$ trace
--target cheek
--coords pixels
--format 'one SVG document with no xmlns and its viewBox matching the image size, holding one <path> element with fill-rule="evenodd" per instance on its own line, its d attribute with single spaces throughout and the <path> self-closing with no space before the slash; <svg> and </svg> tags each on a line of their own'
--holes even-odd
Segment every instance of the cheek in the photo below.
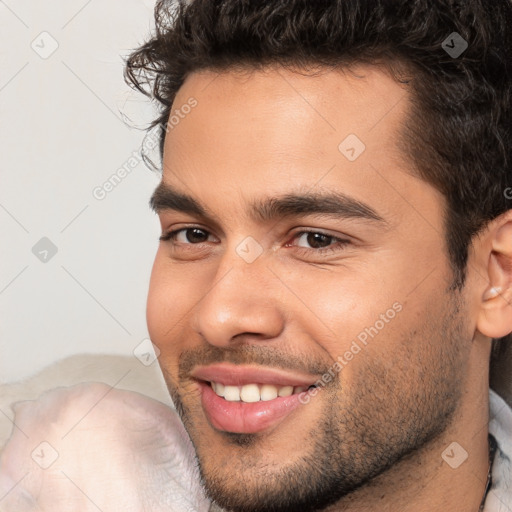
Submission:
<svg viewBox="0 0 512 512">
<path fill-rule="evenodd" d="M 170 266 L 160 249 L 156 256 L 151 275 L 146 307 L 146 317 L 149 334 L 153 342 L 161 349 L 165 344 L 165 340 L 176 339 L 176 329 L 180 321 L 191 307 L 191 291 L 190 280 L 174 268 Z"/>
<path fill-rule="evenodd" d="M 298 329 L 322 345 L 323 349 L 334 359 L 351 349 L 352 344 L 356 339 L 362 347 L 381 332 L 389 330 L 391 325 L 399 323 L 407 285 L 391 272 L 380 268 L 378 273 L 358 264 L 351 263 L 347 268 L 337 268 L 331 272 L 315 270 L 305 271 L 302 267 L 296 276 L 289 272 L 285 281 L 295 296 L 288 293 L 282 296 L 282 303 L 291 322 L 299 323 Z M 357 351 L 357 345 L 352 350 Z"/>
</svg>

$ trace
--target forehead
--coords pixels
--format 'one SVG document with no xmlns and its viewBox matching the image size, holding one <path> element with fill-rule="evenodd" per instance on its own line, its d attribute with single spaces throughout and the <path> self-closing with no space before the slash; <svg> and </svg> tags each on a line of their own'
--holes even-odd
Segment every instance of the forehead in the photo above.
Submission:
<svg viewBox="0 0 512 512">
<path fill-rule="evenodd" d="M 330 69 L 324 68 L 308 69 L 296 68 L 290 69 L 275 65 L 262 68 L 242 68 L 222 70 L 203 70 L 191 73 L 178 92 L 172 108 L 177 110 L 192 96 L 196 98 L 204 115 L 222 112 L 222 118 L 236 120 L 230 116 L 242 117 L 249 113 L 252 120 L 302 120 L 311 125 L 316 122 L 318 130 L 322 127 L 332 132 L 341 132 L 347 128 L 357 129 L 363 134 L 376 128 L 392 109 L 400 113 L 406 110 L 409 97 L 408 84 L 396 80 L 384 65 L 359 65 Z M 299 127 L 288 125 L 288 131 L 296 135 Z"/>
<path fill-rule="evenodd" d="M 408 187 L 402 182 L 413 166 L 398 149 L 398 142 L 410 102 L 408 86 L 397 82 L 383 67 L 367 66 L 354 66 L 349 69 L 322 70 L 315 73 L 272 67 L 256 69 L 214 71 L 208 70 L 192 73 L 180 88 L 172 107 L 173 121 L 169 128 L 164 147 L 164 181 L 188 195 L 225 197 L 230 204 L 244 198 L 286 194 L 291 188 L 332 188 L 361 200 L 369 194 L 380 191 L 376 188 L 377 181 L 387 180 L 386 175 L 401 173 L 399 186 Z M 182 108 L 192 101 L 196 102 L 194 108 Z"/>
<path fill-rule="evenodd" d="M 208 70 L 192 73 L 186 80 L 178 92 L 171 111 L 172 118 L 164 147 L 169 153 L 175 144 L 186 144 L 186 138 L 192 136 L 201 141 L 203 150 L 222 140 L 224 146 L 236 147 L 243 146 L 247 154 L 261 154 L 263 149 L 285 155 L 293 154 L 319 156 L 338 150 L 338 144 L 351 134 L 355 134 L 365 145 L 375 145 L 386 134 L 386 143 L 397 138 L 409 101 L 407 87 L 398 82 L 381 66 L 356 66 L 331 70 L 321 69 L 314 73 L 303 70 L 290 70 L 275 66 L 262 69 L 251 69 L 218 71 Z M 187 114 L 191 97 L 197 102 L 197 106 Z M 394 149 L 387 144 L 388 150 Z"/>
</svg>

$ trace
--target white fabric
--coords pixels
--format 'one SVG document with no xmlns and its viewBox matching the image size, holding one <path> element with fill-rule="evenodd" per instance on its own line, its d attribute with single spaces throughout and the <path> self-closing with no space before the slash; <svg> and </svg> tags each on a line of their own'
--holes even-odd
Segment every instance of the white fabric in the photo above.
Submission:
<svg viewBox="0 0 512 512">
<path fill-rule="evenodd" d="M 12 433 L 14 414 L 11 404 L 27 400 L 37 400 L 44 391 L 62 387 L 69 387 L 84 382 L 102 382 L 116 388 L 137 392 L 171 406 L 172 404 L 162 373 L 156 360 L 152 364 L 142 363 L 136 356 L 125 356 L 109 354 L 76 354 L 69 357 L 59 360 L 44 368 L 35 374 L 16 382 L 0 383 L 0 452 Z"/>
<path fill-rule="evenodd" d="M 200 488 L 193 448 L 176 412 L 162 403 L 135 392 L 119 390 L 102 383 L 83 383 L 69 388 L 58 388 L 45 393 L 36 401 L 26 401 L 15 404 L 15 429 L 0 458 L 0 512 L 208 512 L 209 505 Z"/>
<path fill-rule="evenodd" d="M 484 508 L 484 512 L 512 512 L 512 410 L 502 398 L 492 390 L 490 390 L 490 416 L 489 431 L 496 439 L 498 446 L 493 465 L 492 478 L 492 485 L 487 497 Z"/>
</svg>

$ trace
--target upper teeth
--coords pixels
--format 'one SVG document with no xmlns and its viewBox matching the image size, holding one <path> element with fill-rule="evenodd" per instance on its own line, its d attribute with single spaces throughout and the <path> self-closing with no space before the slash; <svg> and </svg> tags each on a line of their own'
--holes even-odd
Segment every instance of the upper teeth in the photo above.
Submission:
<svg viewBox="0 0 512 512">
<path fill-rule="evenodd" d="M 267 384 L 263 385 L 253 384 L 248 384 L 241 386 L 224 385 L 220 383 L 211 382 L 212 388 L 217 395 L 223 397 L 228 401 L 239 401 L 248 402 L 267 401 L 272 400 L 278 397 L 284 397 L 300 393 L 308 388 L 299 386 L 295 387 L 291 386 L 283 386 L 279 387 Z"/>
</svg>

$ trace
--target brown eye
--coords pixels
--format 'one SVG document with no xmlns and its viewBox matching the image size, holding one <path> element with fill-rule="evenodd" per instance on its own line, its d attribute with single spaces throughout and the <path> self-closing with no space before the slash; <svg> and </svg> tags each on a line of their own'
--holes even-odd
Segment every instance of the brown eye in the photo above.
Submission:
<svg viewBox="0 0 512 512">
<path fill-rule="evenodd" d="M 330 245 L 334 237 L 322 233 L 314 232 L 305 232 L 307 242 L 312 248 L 317 249 L 326 247 Z"/>
<path fill-rule="evenodd" d="M 315 254 L 318 253 L 322 254 L 327 252 L 331 252 L 341 250 L 346 246 L 350 244 L 350 240 L 343 239 L 324 233 L 317 231 L 303 231 L 296 234 L 294 238 L 298 243 L 288 245 L 295 245 L 299 251 L 304 251 Z"/>
<path fill-rule="evenodd" d="M 185 233 L 185 237 L 188 242 L 193 243 L 200 243 L 205 241 L 208 239 L 208 235 L 205 231 L 198 228 L 188 228 L 182 231 L 186 232 Z"/>
<path fill-rule="evenodd" d="M 205 230 L 197 227 L 193 227 L 191 228 L 184 228 L 163 234 L 160 238 L 161 241 L 166 241 L 171 240 L 179 243 L 190 244 L 196 244 L 204 242 L 208 240 L 209 233 Z"/>
</svg>

